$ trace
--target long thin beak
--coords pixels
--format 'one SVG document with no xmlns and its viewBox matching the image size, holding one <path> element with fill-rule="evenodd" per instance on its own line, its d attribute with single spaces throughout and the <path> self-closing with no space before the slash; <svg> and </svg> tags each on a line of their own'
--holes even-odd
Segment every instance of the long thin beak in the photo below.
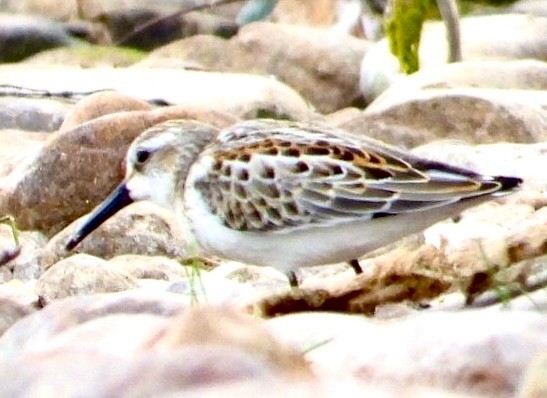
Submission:
<svg viewBox="0 0 547 398">
<path fill-rule="evenodd" d="M 115 189 L 90 215 L 87 221 L 81 226 L 67 243 L 66 246 L 66 250 L 71 250 L 76 246 L 88 235 L 97 228 L 104 222 L 120 210 L 133 202 L 130 196 L 127 188 L 125 182 L 121 182 Z"/>
</svg>

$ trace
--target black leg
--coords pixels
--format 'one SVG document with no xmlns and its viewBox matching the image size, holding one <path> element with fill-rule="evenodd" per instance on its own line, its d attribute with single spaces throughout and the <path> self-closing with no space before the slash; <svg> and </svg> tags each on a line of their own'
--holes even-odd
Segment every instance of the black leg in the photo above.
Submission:
<svg viewBox="0 0 547 398">
<path fill-rule="evenodd" d="M 348 264 L 352 267 L 356 274 L 360 274 L 363 272 L 358 260 L 357 259 L 353 259 L 349 261 Z"/>
<path fill-rule="evenodd" d="M 289 271 L 288 277 L 291 287 L 297 287 L 299 286 L 297 277 L 295 272 L 291 271 L 290 273 Z"/>
</svg>

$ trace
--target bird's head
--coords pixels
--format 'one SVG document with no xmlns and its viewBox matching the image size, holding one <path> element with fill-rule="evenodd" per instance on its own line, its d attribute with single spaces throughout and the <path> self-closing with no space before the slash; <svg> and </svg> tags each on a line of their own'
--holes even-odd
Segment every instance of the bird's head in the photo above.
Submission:
<svg viewBox="0 0 547 398">
<path fill-rule="evenodd" d="M 169 209 L 174 209 L 179 196 L 182 196 L 184 181 L 189 168 L 207 143 L 211 141 L 217 132 L 215 128 L 202 123 L 186 120 L 171 120 L 152 127 L 141 134 L 129 147 L 126 158 L 126 174 L 124 179 L 104 201 L 94 210 L 83 224 L 70 239 L 66 246 L 68 250 L 72 249 L 94 230 L 109 218 L 120 210 L 133 202 L 147 200 Z"/>
</svg>

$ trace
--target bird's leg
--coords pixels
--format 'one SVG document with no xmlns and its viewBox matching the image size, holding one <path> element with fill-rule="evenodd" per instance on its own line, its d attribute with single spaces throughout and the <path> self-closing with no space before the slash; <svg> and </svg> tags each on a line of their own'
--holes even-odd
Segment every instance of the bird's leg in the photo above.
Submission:
<svg viewBox="0 0 547 398">
<path fill-rule="evenodd" d="M 294 288 L 299 286 L 298 280 L 295 272 L 293 271 L 292 271 L 288 273 L 288 277 L 290 284 L 290 286 Z"/>
<path fill-rule="evenodd" d="M 353 259 L 348 262 L 348 263 L 355 272 L 356 274 L 360 274 L 363 273 L 362 269 L 358 260 L 357 259 Z"/>
</svg>

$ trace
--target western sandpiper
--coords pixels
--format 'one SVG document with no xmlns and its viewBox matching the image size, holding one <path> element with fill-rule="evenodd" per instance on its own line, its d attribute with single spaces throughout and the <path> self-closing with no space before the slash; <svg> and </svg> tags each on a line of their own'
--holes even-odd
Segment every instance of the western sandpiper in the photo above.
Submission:
<svg viewBox="0 0 547 398">
<path fill-rule="evenodd" d="M 213 128 L 202 124 L 180 120 L 162 123 L 146 131 L 133 142 L 128 151 L 126 178 L 108 198 L 96 209 L 68 242 L 67 248 L 72 249 L 93 230 L 117 211 L 134 201 L 149 200 L 174 210 L 183 224 L 189 226 L 200 247 L 208 253 L 250 264 L 271 266 L 286 272 L 292 285 L 297 285 L 295 271 L 302 267 L 348 261 L 358 273 L 360 268 L 356 259 L 366 253 L 459 213 L 464 209 L 510 191 L 522 183 L 518 177 L 486 176 L 438 162 L 421 159 L 405 151 L 372 139 L 352 136 L 342 131 L 324 125 L 263 119 L 242 122 L 222 131 L 205 148 L 205 142 L 217 133 Z"/>
</svg>

